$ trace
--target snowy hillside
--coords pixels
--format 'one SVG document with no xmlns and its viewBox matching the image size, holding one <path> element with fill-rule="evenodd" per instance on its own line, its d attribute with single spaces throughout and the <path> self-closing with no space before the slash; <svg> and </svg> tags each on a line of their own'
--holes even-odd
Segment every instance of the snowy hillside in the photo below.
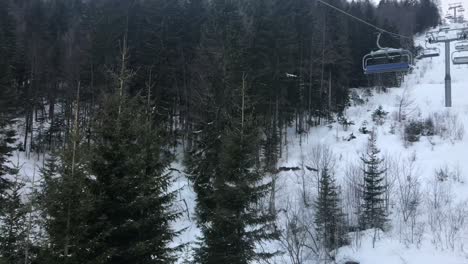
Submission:
<svg viewBox="0 0 468 264">
<path fill-rule="evenodd" d="M 421 56 L 422 47 L 406 50 L 415 35 L 442 24 L 463 22 L 463 0 L 397 0 L 231 1 L 102 0 L 4 0 L 0 4 L 0 263 L 51 264 L 73 263 L 242 264 L 351 264 L 445 262 L 451 264 L 468 263 L 468 194 L 467 133 L 468 117 L 468 66 L 452 66 L 452 109 L 444 108 L 444 54 L 442 44 L 440 57 L 412 62 L 412 51 Z M 431 40 L 442 41 L 444 37 L 435 32 Z M 421 47 L 425 36 L 416 36 Z M 466 57 L 458 57 L 456 62 L 463 63 Z"/>
<path fill-rule="evenodd" d="M 444 79 L 445 73 L 443 44 L 440 44 L 440 57 L 418 60 L 412 74 L 408 75 L 400 88 L 390 88 L 386 93 L 372 90 L 369 97 L 364 90 L 355 90 L 366 103 L 353 105 L 346 110 L 346 118 L 354 123 L 346 129 L 340 124 L 335 123 L 328 127 L 318 127 L 302 138 L 293 135 L 289 140 L 285 156 L 279 166 L 301 168 L 294 172 L 283 172 L 278 175 L 276 202 L 277 210 L 281 211 L 280 218 L 285 222 L 293 216 L 312 217 L 300 210 L 308 210 L 300 206 L 305 195 L 313 201 L 313 189 L 316 185 L 317 172 L 311 170 L 328 147 L 333 153 L 334 172 L 342 187 L 343 204 L 348 205 L 353 202 L 348 189 L 354 175 L 359 174 L 360 166 L 359 156 L 366 150 L 368 135 L 358 131 L 363 127 L 376 130 L 378 146 L 388 165 L 387 176 L 391 184 L 391 231 L 383 235 L 372 249 L 372 234 L 351 235 L 352 245 L 339 250 L 337 260 L 354 259 L 363 264 L 382 263 L 399 263 L 406 264 L 429 263 L 442 263 L 459 264 L 468 262 L 468 249 L 463 248 L 468 242 L 468 186 L 466 182 L 468 170 L 468 138 L 464 133 L 464 128 L 468 126 L 468 66 L 452 66 L 452 86 L 453 108 L 444 108 Z M 401 209 L 399 203 L 405 178 L 409 176 L 415 177 L 419 183 L 422 200 L 414 225 L 415 230 L 411 240 L 408 235 L 408 226 L 400 221 Z M 423 136 L 416 142 L 404 142 L 404 127 L 413 120 L 425 120 L 429 118 L 433 119 L 435 127 L 440 127 L 439 135 Z M 375 122 L 372 118 L 372 113 L 380 106 L 388 113 L 385 119 Z M 287 254 L 277 263 L 289 263 Z M 447 174 L 448 178 L 441 181 L 436 175 Z M 303 259 L 307 264 L 307 249 L 303 249 Z M 417 41 L 424 46 L 424 37 L 419 37 Z M 348 217 L 353 217 L 353 209 L 349 208 Z M 405 120 L 398 121 L 399 111 Z M 435 224 L 433 218 L 437 218 L 438 228 Z M 351 133 L 355 138 L 350 140 Z"/>
<path fill-rule="evenodd" d="M 361 172 L 360 157 L 366 148 L 369 135 L 368 131 L 375 130 L 377 137 L 377 143 L 387 168 L 386 174 L 390 187 L 390 231 L 380 235 L 373 246 L 373 231 L 349 234 L 351 245 L 337 250 L 337 261 L 355 260 L 363 264 L 386 263 L 416 264 L 423 263 L 430 264 L 434 263 L 457 264 L 468 263 L 468 250 L 464 247 L 468 242 L 468 136 L 464 134 L 468 126 L 468 66 L 452 66 L 452 108 L 444 108 L 444 48 L 440 43 L 441 56 L 417 61 L 414 71 L 406 77 L 401 87 L 388 89 L 384 92 L 377 89 L 354 89 L 351 104 L 345 111 L 345 118 L 355 124 L 346 127 L 337 122 L 312 129 L 305 135 L 297 135 L 291 130 L 278 167 L 290 168 L 270 177 L 275 180 L 274 201 L 264 201 L 278 212 L 278 225 L 283 233 L 282 240 L 260 246 L 270 251 L 282 251 L 280 255 L 269 263 L 315 263 L 317 258 L 312 249 L 300 244 L 292 245 L 288 229 L 295 220 L 303 223 L 305 228 L 312 228 L 314 213 L 312 209 L 320 166 L 324 162 L 329 162 L 341 188 L 341 198 L 349 223 L 356 223 L 356 204 L 352 186 L 359 183 Z M 188 243 L 180 260 L 190 259 L 195 242 L 200 233 L 195 224 L 195 194 L 183 172 L 182 155 L 178 156 L 175 190 L 179 190 L 178 209 L 184 213 L 174 227 L 183 231 L 173 244 Z M 420 202 L 411 223 L 402 220 L 402 201 L 408 185 L 417 186 Z M 15 156 L 11 160 L 22 165 L 22 172 L 31 182 L 36 181 L 37 168 L 41 167 L 43 158 Z M 422 123 L 431 120 L 434 130 L 431 134 L 420 135 L 418 140 L 408 140 L 405 129 L 411 122 Z M 381 119 L 371 116 L 380 106 L 387 114 Z M 424 47 L 424 36 L 416 40 Z"/>
<path fill-rule="evenodd" d="M 307 135 L 298 136 L 291 130 L 279 167 L 294 168 L 271 177 L 276 179 L 275 207 L 278 212 L 278 224 L 284 233 L 288 233 L 287 227 L 293 219 L 299 218 L 306 222 L 313 223 L 313 210 L 304 205 L 306 199 L 309 204 L 314 202 L 317 185 L 318 167 L 322 160 L 329 158 L 342 191 L 341 195 L 348 219 L 351 223 L 356 221 L 351 186 L 361 174 L 360 157 L 366 148 L 369 135 L 362 131 L 374 129 L 377 135 L 377 143 L 386 164 L 390 189 L 390 231 L 380 235 L 373 248 L 373 231 L 350 234 L 351 245 L 340 249 L 336 257 L 338 261 L 355 260 L 362 264 L 387 263 L 415 264 L 424 263 L 435 263 L 460 264 L 468 262 L 468 249 L 463 248 L 468 242 L 468 140 L 464 128 L 468 128 L 468 66 L 452 66 L 452 84 L 453 108 L 444 107 L 444 79 L 445 73 L 443 44 L 436 45 L 441 51 L 440 56 L 417 61 L 414 71 L 406 77 L 400 88 L 391 88 L 386 91 L 355 89 L 352 104 L 345 112 L 345 117 L 355 124 L 346 128 L 337 123 L 312 129 Z M 187 179 L 180 173 L 176 185 L 180 190 L 181 209 L 185 212 L 177 227 L 187 229 L 178 239 L 177 243 L 189 242 L 185 256 L 189 258 L 192 245 L 200 234 L 194 222 L 195 196 Z M 263 245 L 261 249 L 278 250 L 284 252 L 270 263 L 295 263 L 291 254 L 302 263 L 315 263 L 316 257 L 306 246 L 294 248 L 286 241 L 290 238 L 283 236 L 281 241 Z M 401 200 L 404 196 L 405 182 L 410 176 L 419 187 L 420 203 L 412 225 L 401 221 Z M 406 142 L 404 132 L 405 128 L 411 121 L 422 121 L 430 119 L 434 122 L 435 135 L 421 136 L 417 142 Z M 380 107 L 389 114 L 382 120 L 373 120 L 372 113 Z M 417 43 L 424 45 L 424 36 L 417 38 Z"/>
<path fill-rule="evenodd" d="M 430 263 L 463 264 L 468 262 L 468 249 L 463 248 L 468 242 L 468 164 L 468 136 L 464 136 L 464 127 L 468 128 L 468 66 L 452 66 L 452 84 L 453 108 L 444 108 L 444 49 L 440 43 L 441 56 L 417 61 L 414 71 L 406 77 L 400 88 L 391 88 L 386 91 L 355 89 L 352 93 L 358 95 L 345 113 L 346 118 L 355 124 L 345 128 L 337 123 L 312 129 L 307 135 L 299 136 L 291 132 L 284 150 L 283 157 L 278 167 L 297 168 L 293 171 L 284 171 L 272 177 L 276 179 L 275 207 L 278 212 L 278 224 L 284 233 L 293 218 L 299 217 L 306 222 L 313 223 L 313 210 L 304 205 L 304 198 L 312 204 L 317 186 L 317 167 L 328 154 L 342 190 L 341 196 L 350 223 L 356 220 L 350 187 L 355 177 L 360 177 L 360 156 L 365 151 L 369 135 L 363 133 L 363 127 L 370 131 L 374 129 L 377 135 L 377 142 L 387 166 L 387 174 L 391 187 L 391 228 L 389 232 L 380 235 L 373 249 L 372 231 L 350 235 L 351 245 L 340 249 L 337 256 L 337 261 L 356 260 L 362 264 L 387 263 L 415 264 Z M 183 172 L 180 154 L 178 167 L 181 172 L 176 175 L 175 189 L 179 189 L 178 203 L 183 215 L 176 225 L 176 229 L 186 229 L 173 244 L 188 243 L 181 259 L 190 259 L 195 242 L 200 233 L 195 224 L 195 195 Z M 414 177 L 419 184 L 421 200 L 412 230 L 401 221 L 399 199 L 405 178 L 409 176 Z M 284 252 L 270 263 L 295 263 L 289 253 L 293 253 L 304 263 L 315 263 L 316 257 L 307 247 L 292 249 L 285 236 L 281 241 L 262 245 L 262 249 Z M 421 136 L 418 142 L 404 142 L 404 128 L 409 122 L 425 120 L 430 117 L 434 121 L 434 125 L 439 132 L 431 136 Z M 374 121 L 371 114 L 380 106 L 388 113 L 383 120 Z M 446 173 L 449 178 L 439 181 L 440 173 Z M 417 42 L 424 46 L 424 37 L 418 37 Z M 435 217 L 438 222 L 428 223 Z"/>
</svg>

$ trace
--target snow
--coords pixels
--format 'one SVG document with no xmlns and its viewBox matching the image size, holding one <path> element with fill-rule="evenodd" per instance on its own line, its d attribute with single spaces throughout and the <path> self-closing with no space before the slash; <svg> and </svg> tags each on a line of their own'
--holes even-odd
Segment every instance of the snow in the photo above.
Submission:
<svg viewBox="0 0 468 264">
<path fill-rule="evenodd" d="M 345 116 L 356 124 L 346 130 L 336 122 L 330 127 L 323 126 L 314 128 L 306 135 L 298 136 L 292 131 L 288 133 L 289 137 L 285 155 L 278 166 L 298 166 L 303 168 L 313 161 L 313 151 L 318 145 L 329 146 L 335 155 L 335 175 L 339 183 L 343 185 L 347 184 L 346 173 L 350 166 L 358 164 L 359 158 L 366 147 L 368 136 L 358 131 L 364 121 L 370 131 L 373 127 L 377 134 L 377 144 L 383 156 L 400 163 L 414 157 L 418 175 L 422 185 L 423 199 L 425 204 L 429 190 L 434 182 L 435 170 L 446 167 L 450 168 L 459 174 L 460 179 L 441 183 L 453 199 L 446 209 L 464 205 L 468 198 L 468 187 L 466 183 L 468 168 L 468 136 L 459 136 L 468 126 L 468 65 L 452 65 L 452 108 L 446 108 L 444 100 L 445 50 L 443 44 L 433 45 L 441 50 L 440 56 L 417 61 L 414 71 L 406 77 L 400 88 L 390 88 L 386 93 L 373 91 L 373 96 L 366 97 L 361 89 L 356 90 L 368 103 L 352 106 L 345 110 Z M 428 227 L 426 205 L 422 205 L 422 211 L 419 219 L 421 226 L 425 226 L 420 243 L 410 244 L 401 242 L 398 231 L 397 212 L 393 212 L 391 216 L 392 229 L 379 237 L 374 248 L 372 246 L 372 237 L 368 232 L 361 237 L 359 246 L 354 243 L 338 250 L 337 261 L 356 260 L 363 264 L 381 263 L 386 264 L 400 263 L 404 264 L 435 263 L 457 264 L 468 263 L 468 251 L 462 247 L 468 243 L 468 222 L 464 222 L 456 236 L 456 245 L 452 248 L 433 242 L 435 234 Z M 410 99 L 414 102 L 407 120 L 415 119 L 420 120 L 432 116 L 438 116 L 438 122 L 448 126 L 449 131 L 440 136 L 421 137 L 420 141 L 406 146 L 403 140 L 403 126 L 394 118 L 398 111 L 398 101 L 403 96 Z M 302 177 L 306 179 L 306 188 L 314 189 L 314 172 L 305 170 L 297 172 L 283 172 L 279 174 L 276 206 L 279 211 L 286 211 L 295 203 L 300 203 L 304 184 Z M 371 114 L 380 105 L 389 113 L 383 125 L 379 126 L 372 121 Z M 424 47 L 424 39 L 422 35 L 416 40 Z M 346 140 L 351 133 L 357 138 L 350 141 Z M 289 263 L 283 258 L 279 258 L 277 263 Z M 396 126 L 394 134 L 390 133 L 392 126 Z M 303 263 L 314 263 L 314 260 L 307 260 Z M 457 135 L 456 130 L 463 131 Z M 452 43 L 452 51 L 456 45 Z M 453 217 L 446 214 L 447 219 Z M 279 219 L 280 224 L 285 219 Z"/>
<path fill-rule="evenodd" d="M 377 134 L 377 144 L 385 158 L 401 161 L 414 157 L 418 173 L 425 195 L 433 182 L 435 170 L 445 167 L 456 168 L 461 178 L 456 182 L 453 178 L 443 184 L 455 201 L 448 207 L 453 208 L 468 201 L 468 161 L 468 134 L 461 138 L 448 132 L 446 136 L 421 137 L 420 141 L 406 146 L 402 139 L 402 125 L 395 121 L 399 99 L 410 97 L 414 102 L 407 120 L 416 119 L 437 115 L 458 129 L 468 128 L 468 65 L 452 65 L 452 108 L 447 109 L 444 105 L 445 50 L 442 44 L 435 44 L 441 52 L 439 57 L 418 60 L 413 72 L 406 77 L 401 87 L 388 89 L 386 93 L 374 91 L 372 96 L 367 97 L 362 89 L 356 89 L 363 99 L 368 100 L 365 104 L 352 106 L 345 110 L 345 116 L 355 123 L 346 130 L 336 122 L 330 126 L 313 127 L 307 134 L 297 135 L 290 129 L 283 155 L 277 167 L 301 167 L 300 171 L 282 171 L 277 176 L 276 209 L 280 212 L 278 222 L 283 229 L 287 213 L 293 210 L 301 210 L 300 204 L 303 200 L 302 194 L 304 185 L 313 198 L 315 172 L 305 168 L 316 168 L 313 160 L 314 152 L 318 151 L 317 146 L 329 146 L 335 155 L 334 164 L 334 172 L 339 184 L 343 185 L 347 184 L 346 171 L 359 162 L 359 158 L 367 144 L 368 136 L 359 132 L 361 125 L 366 121 L 368 130 L 374 127 Z M 391 217 L 393 229 L 381 235 L 373 248 L 371 229 L 363 233 L 359 243 L 353 242 L 337 251 L 337 260 L 341 262 L 348 260 L 356 260 L 363 264 L 421 264 L 457 264 L 468 263 L 468 250 L 462 247 L 468 243 L 468 219 L 462 226 L 462 230 L 458 233 L 456 247 L 450 248 L 432 243 L 434 236 L 427 226 L 427 212 L 423 211 L 419 220 L 425 226 L 420 243 L 410 244 L 401 242 L 396 218 L 399 212 L 394 212 Z M 172 245 L 188 244 L 182 252 L 180 262 L 190 258 L 197 239 L 201 234 L 195 222 L 195 214 L 196 196 L 184 172 L 180 150 L 176 161 L 173 165 L 174 189 L 178 192 L 176 210 L 182 211 L 182 216 L 173 226 L 175 230 L 182 230 L 181 235 L 176 238 Z M 27 182 L 37 181 L 38 170 L 43 162 L 43 157 L 28 157 L 18 152 L 11 158 L 12 162 L 21 166 L 21 173 Z M 383 125 L 377 125 L 372 121 L 371 114 L 380 105 L 389 113 Z M 284 250 L 278 241 L 261 245 L 269 251 Z M 274 259 L 272 263 L 291 263 L 286 254 Z M 304 263 L 316 263 L 316 257 L 306 256 Z M 350 141 L 346 140 L 351 133 L 357 137 Z M 309 221 L 313 222 L 312 215 L 306 215 Z M 457 122 L 450 123 L 447 117 L 451 118 Z M 416 40 L 422 44 L 423 36 Z M 296 77 L 288 72 L 287 77 Z M 395 125 L 395 134 L 390 132 Z M 468 6 L 467 0 L 462 0 Z"/>
<path fill-rule="evenodd" d="M 422 263 L 428 264 L 433 263 L 456 264 L 466 264 L 467 260 L 454 255 L 453 252 L 447 251 L 444 252 L 431 250 L 431 245 L 424 245 L 420 248 L 412 247 L 406 247 L 394 239 L 383 234 L 382 234 L 379 242 L 373 249 L 372 244 L 372 232 L 369 232 L 363 235 L 363 240 L 361 245 L 359 248 L 353 247 L 348 247 L 341 250 L 338 255 L 338 259 L 349 260 L 356 260 L 363 264 L 373 264 L 377 263 L 382 264 L 399 264 Z"/>
</svg>

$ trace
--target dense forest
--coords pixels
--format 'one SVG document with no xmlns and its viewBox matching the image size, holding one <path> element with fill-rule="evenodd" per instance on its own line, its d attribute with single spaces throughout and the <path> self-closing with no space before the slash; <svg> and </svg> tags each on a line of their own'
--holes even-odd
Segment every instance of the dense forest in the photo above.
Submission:
<svg viewBox="0 0 468 264">
<path fill-rule="evenodd" d="M 376 30 L 359 23 L 313 0 L 0 0 L 0 263 L 172 263 L 180 260 L 177 247 L 171 243 L 181 230 L 175 230 L 171 224 L 181 213 L 173 209 L 176 192 L 171 184 L 175 153 L 184 152 L 184 172 L 190 180 L 197 195 L 197 224 L 203 234 L 192 260 L 196 263 L 248 263 L 273 256 L 276 252 L 256 252 L 256 242 L 276 239 L 279 235 L 275 223 L 275 211 L 262 205 L 274 183 L 266 180 L 264 175 L 276 173 L 286 134 L 292 126 L 298 134 L 306 133 L 311 127 L 334 121 L 349 102 L 348 87 L 398 86 L 404 75 L 393 73 L 365 77 L 361 64 L 362 56 L 376 48 Z M 438 6 L 431 0 L 383 0 L 377 5 L 364 1 L 328 0 L 330 4 L 389 31 L 412 36 L 440 23 Z M 19 181 L 18 168 L 8 161 L 16 150 L 42 163 L 35 189 L 25 198 L 23 190 L 32 184 Z M 411 40 L 384 35 L 382 41 L 385 46 L 415 49 Z M 329 202 L 328 195 L 337 193 L 326 172 L 323 176 L 323 203 Z M 325 244 L 331 251 L 345 242 L 335 238 Z M 324 216 L 316 224 L 329 231 Z M 328 205 L 320 208 L 325 216 L 330 214 Z M 333 230 L 342 228 L 342 223 L 337 222 Z"/>
</svg>

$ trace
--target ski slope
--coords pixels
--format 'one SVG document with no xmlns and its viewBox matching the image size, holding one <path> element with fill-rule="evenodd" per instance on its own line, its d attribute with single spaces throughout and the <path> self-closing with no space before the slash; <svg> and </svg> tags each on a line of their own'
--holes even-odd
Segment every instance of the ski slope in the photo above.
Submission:
<svg viewBox="0 0 468 264">
<path fill-rule="evenodd" d="M 359 158 L 366 148 L 368 136 L 359 132 L 361 125 L 366 122 L 369 130 L 374 128 L 377 135 L 377 143 L 383 158 L 401 164 L 409 160 L 414 160 L 414 171 L 420 182 L 422 198 L 417 224 L 422 229 L 418 243 L 404 243 L 398 221 L 398 206 L 394 205 L 390 219 L 392 228 L 389 232 L 382 234 L 373 248 L 371 231 L 361 234 L 358 242 L 354 241 L 354 234 L 350 235 L 352 241 L 351 245 L 340 249 L 337 254 L 337 261 L 356 260 L 363 264 L 392 264 L 396 263 L 407 264 L 433 263 L 456 264 L 468 263 L 468 250 L 463 247 L 468 244 L 468 219 L 459 219 L 462 223 L 452 239 L 453 245 L 447 246 L 447 241 L 438 243 L 435 233 L 431 231 L 428 222 L 429 215 L 427 205 L 435 179 L 435 171 L 446 168 L 455 176 L 437 186 L 448 192 L 453 201 L 447 204 L 447 211 L 457 207 L 466 208 L 460 213 L 467 214 L 468 188 L 468 136 L 464 134 L 464 128 L 468 128 L 468 65 L 451 65 L 452 73 L 452 108 L 446 108 L 444 100 L 445 55 L 443 43 L 435 45 L 441 52 L 440 56 L 417 61 L 414 71 L 406 77 L 401 87 L 391 88 L 385 93 L 374 90 L 372 96 L 366 96 L 362 89 L 355 90 L 368 103 L 348 107 L 345 116 L 355 124 L 346 130 L 339 124 L 314 128 L 307 135 L 300 138 L 291 131 L 286 152 L 279 166 L 300 167 L 301 171 L 280 173 L 278 177 L 276 200 L 277 210 L 281 211 L 279 222 L 284 224 L 291 215 L 287 213 L 300 205 L 304 195 L 304 188 L 311 190 L 316 187 L 315 172 L 307 170 L 305 166 L 313 164 L 315 151 L 318 145 L 329 146 L 334 155 L 334 174 L 344 190 L 349 183 L 347 172 L 353 166 L 359 166 Z M 419 120 L 436 115 L 440 118 L 438 123 L 445 123 L 449 131 L 443 136 L 421 137 L 419 142 L 405 144 L 403 138 L 404 123 L 412 119 Z M 412 102 L 406 121 L 400 123 L 396 121 L 400 101 L 402 97 Z M 374 124 L 371 114 L 379 106 L 389 113 L 383 125 Z M 447 225 L 454 221 L 451 213 L 443 213 Z M 281 256 L 276 263 L 291 263 L 287 256 Z M 424 47 L 424 36 L 418 36 L 416 42 Z M 314 257 L 304 257 L 304 263 L 314 263 Z M 344 204 L 348 198 L 343 192 L 342 197 Z M 351 132 L 356 138 L 348 142 Z M 314 194 L 310 191 L 310 196 L 314 199 Z M 444 230 L 445 235 L 450 231 Z M 281 249 L 285 248 L 277 245 Z"/>
<path fill-rule="evenodd" d="M 313 213 L 302 207 L 304 187 L 311 202 L 314 198 L 316 173 L 305 168 L 313 166 L 314 151 L 319 146 L 328 146 L 334 154 L 334 173 L 343 191 L 348 183 L 347 174 L 351 167 L 359 165 L 359 157 L 365 151 L 368 138 L 368 134 L 362 134 L 359 130 L 363 123 L 367 123 L 367 129 L 375 129 L 377 136 L 377 143 L 383 157 L 398 163 L 411 159 L 415 161 L 415 173 L 419 177 L 423 199 L 428 197 L 435 175 L 435 171 L 445 167 L 457 172 L 458 179 L 451 178 L 444 182 L 442 188 L 448 192 L 453 199 L 450 205 L 454 208 L 468 201 L 468 134 L 461 137 L 447 132 L 447 136 L 421 137 L 420 141 L 412 144 L 404 144 L 403 137 L 404 123 L 395 122 L 398 105 L 402 97 L 412 101 L 406 120 L 421 119 L 438 114 L 442 120 L 446 117 L 455 123 L 458 130 L 468 129 L 468 65 L 452 66 L 452 108 L 446 109 L 444 101 L 445 56 L 443 44 L 436 44 L 441 52 L 440 56 L 417 61 L 414 71 L 406 77 L 401 87 L 388 89 L 386 93 L 372 90 L 372 96 L 367 96 L 363 89 L 354 89 L 366 103 L 359 105 L 353 105 L 346 109 L 345 116 L 355 124 L 346 129 L 336 123 L 313 128 L 305 135 L 296 135 L 291 128 L 278 167 L 300 167 L 299 171 L 284 171 L 275 176 L 276 182 L 275 208 L 278 212 L 278 227 L 285 231 L 291 212 L 301 212 L 302 217 L 313 224 Z M 390 216 L 392 229 L 382 234 L 373 246 L 371 230 L 359 235 L 359 241 L 354 239 L 354 234 L 350 234 L 351 245 L 338 250 L 336 257 L 338 261 L 355 260 L 363 264 L 421 264 L 468 264 L 468 250 L 463 247 L 468 244 L 468 217 L 455 235 L 453 247 L 434 242 L 434 234 L 428 226 L 425 199 L 421 203 L 417 226 L 423 226 L 419 243 L 406 243 L 402 242 L 396 204 Z M 182 216 L 174 226 L 176 230 L 185 230 L 174 240 L 174 245 L 187 244 L 181 254 L 180 262 L 191 258 L 197 237 L 201 235 L 195 223 L 195 195 L 183 171 L 181 150 L 175 167 L 181 172 L 174 173 L 175 179 L 174 189 L 179 191 L 177 207 L 183 212 Z M 21 170 L 30 188 L 38 182 L 38 171 L 43 162 L 43 157 L 25 157 L 23 153 L 12 156 L 12 162 L 21 165 Z M 272 242 L 259 246 L 259 250 L 280 251 L 285 253 L 273 259 L 270 263 L 292 264 L 282 242 Z M 380 106 L 389 113 L 382 125 L 375 124 L 370 114 Z M 304 249 L 302 264 L 316 263 L 317 257 Z M 424 36 L 419 36 L 416 42 L 424 46 Z M 351 133 L 356 137 L 348 142 Z M 343 204 L 347 198 L 343 192 Z"/>
</svg>

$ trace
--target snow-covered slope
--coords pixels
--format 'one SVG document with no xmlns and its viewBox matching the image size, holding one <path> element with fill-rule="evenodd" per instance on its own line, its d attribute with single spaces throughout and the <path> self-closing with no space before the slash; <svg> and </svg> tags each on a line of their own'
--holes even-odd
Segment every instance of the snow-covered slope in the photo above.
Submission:
<svg viewBox="0 0 468 264">
<path fill-rule="evenodd" d="M 463 248 L 468 242 L 468 193 L 468 135 L 464 136 L 464 128 L 468 128 L 468 66 L 452 66 L 452 92 L 453 108 L 444 108 L 444 48 L 440 43 L 440 57 L 419 60 L 413 72 L 406 76 L 401 88 L 389 88 L 386 93 L 371 89 L 371 96 L 363 88 L 353 91 L 365 102 L 358 105 L 356 100 L 346 111 L 345 116 L 355 124 L 345 129 L 342 125 L 335 123 L 310 129 L 309 134 L 298 136 L 292 130 L 288 135 L 279 167 L 300 167 L 295 171 L 284 171 L 272 177 L 276 180 L 275 208 L 278 212 L 278 227 L 285 233 L 293 221 L 298 221 L 306 228 L 313 229 L 313 209 L 305 205 L 313 202 L 317 185 L 317 159 L 330 154 L 334 175 L 341 186 L 344 209 L 351 223 L 356 218 L 349 186 L 360 172 L 360 156 L 365 150 L 369 134 L 360 133 L 359 129 L 365 126 L 368 130 L 375 129 L 378 147 L 389 168 L 387 172 L 392 181 L 390 231 L 380 235 L 374 246 L 372 242 L 373 232 L 356 233 L 350 234 L 351 245 L 337 250 L 337 260 L 355 259 L 362 264 L 388 263 L 417 264 L 434 264 L 438 263 L 451 264 L 468 263 L 468 249 Z M 182 156 L 178 156 L 177 166 L 181 173 L 175 173 L 176 179 L 174 189 L 179 190 L 178 207 L 184 213 L 174 227 L 179 230 L 185 229 L 173 244 L 188 244 L 180 261 L 190 258 L 195 241 L 200 233 L 195 224 L 194 215 L 195 195 L 185 175 L 181 164 Z M 412 232 L 402 223 L 398 200 L 400 180 L 409 174 L 419 180 L 421 200 Z M 302 245 L 295 249 L 287 241 L 285 234 L 281 241 L 261 245 L 263 249 L 274 251 L 278 250 L 284 252 L 270 263 L 298 263 L 292 261 L 288 250 L 293 250 L 303 263 L 316 263 L 317 257 L 310 249 Z M 430 116 L 441 133 L 433 136 L 422 136 L 419 141 L 410 144 L 404 142 L 404 126 L 411 120 L 423 120 Z M 42 157 L 25 157 L 19 154 L 11 159 L 21 164 L 23 175 L 31 181 L 37 181 L 37 168 L 42 166 Z M 376 124 L 372 119 L 372 114 L 380 105 L 388 114 L 382 124 Z M 436 180 L 436 171 L 446 172 L 449 177 L 443 181 Z M 399 123 L 398 112 L 403 112 L 407 119 Z M 438 201 L 439 209 L 434 210 L 434 199 Z M 400 111 L 402 100 L 406 106 Z M 416 41 L 423 43 L 423 36 Z M 349 141 L 351 133 L 355 138 Z"/>
<path fill-rule="evenodd" d="M 314 215 L 303 212 L 309 210 L 302 205 L 306 199 L 313 200 L 316 186 L 316 172 L 307 168 L 313 168 L 320 150 L 328 147 L 333 153 L 334 173 L 341 187 L 343 203 L 350 218 L 354 217 L 349 187 L 355 174 L 359 174 L 359 157 L 366 147 L 368 135 L 360 132 L 359 128 L 366 126 L 368 130 L 375 129 L 377 136 L 377 143 L 388 167 L 387 173 L 392 187 L 390 201 L 391 211 L 390 220 L 392 228 L 386 234 L 381 234 L 374 247 L 372 241 L 373 233 L 351 234 L 351 245 L 340 249 L 337 256 L 337 260 L 354 259 L 363 264 L 386 263 L 418 264 L 423 263 L 436 263 L 457 264 L 468 263 L 468 249 L 463 248 L 468 242 L 468 209 L 465 205 L 468 200 L 468 136 L 464 134 L 464 127 L 468 128 L 468 65 L 456 66 L 452 65 L 452 108 L 445 108 L 444 97 L 445 57 L 443 44 L 440 44 L 441 56 L 417 61 L 415 70 L 406 77 L 401 88 L 391 88 L 385 93 L 372 90 L 372 96 L 367 96 L 365 91 L 357 89 L 355 91 L 366 103 L 349 107 L 346 111 L 346 117 L 355 124 L 346 129 L 337 123 L 312 129 L 309 134 L 300 138 L 292 133 L 288 141 L 286 153 L 279 166 L 296 167 L 302 168 L 294 172 L 289 171 L 280 173 L 277 180 L 276 209 L 281 211 L 279 221 L 284 225 L 294 217 L 300 216 L 305 221 Z M 406 176 L 416 177 L 419 183 L 421 200 L 415 221 L 412 235 L 408 235 L 408 223 L 401 223 L 401 210 L 398 199 Z M 418 142 L 404 143 L 404 126 L 412 120 L 425 120 L 430 116 L 439 131 L 435 136 L 422 136 Z M 380 106 L 389 113 L 381 126 L 373 121 L 371 115 Z M 403 97 L 405 121 L 398 122 L 399 106 L 402 102 Z M 313 263 L 314 256 L 306 256 L 307 249 L 303 249 L 303 263 Z M 436 172 L 448 173 L 448 178 L 441 181 L 437 179 Z M 291 263 L 290 258 L 287 254 L 276 263 Z M 424 37 L 419 37 L 416 41 L 424 46 Z M 277 247 L 284 250 L 288 247 L 278 242 Z M 352 133 L 356 138 L 348 141 Z"/>
</svg>

